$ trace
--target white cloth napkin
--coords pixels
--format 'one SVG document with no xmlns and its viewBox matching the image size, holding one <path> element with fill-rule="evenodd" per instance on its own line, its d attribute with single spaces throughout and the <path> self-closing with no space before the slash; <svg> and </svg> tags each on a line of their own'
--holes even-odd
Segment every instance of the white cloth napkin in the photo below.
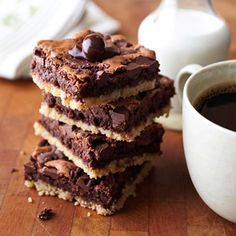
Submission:
<svg viewBox="0 0 236 236">
<path fill-rule="evenodd" d="M 85 0 L 72 0 L 68 1 L 60 0 L 11 0 L 11 5 L 9 4 L 9 0 L 0 0 L 0 54 L 1 58 L 0 65 L 0 77 L 12 80 L 29 77 L 30 73 L 30 68 L 31 54 L 37 41 L 43 39 L 48 39 L 69 38 L 79 31 L 87 28 L 104 33 L 115 33 L 120 27 L 120 23 L 107 15 L 104 11 L 91 1 Z"/>
</svg>

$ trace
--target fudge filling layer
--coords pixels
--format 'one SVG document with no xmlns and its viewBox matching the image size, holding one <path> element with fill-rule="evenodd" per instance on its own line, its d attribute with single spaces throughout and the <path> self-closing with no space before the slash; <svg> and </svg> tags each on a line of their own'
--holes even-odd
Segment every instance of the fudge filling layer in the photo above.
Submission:
<svg viewBox="0 0 236 236">
<path fill-rule="evenodd" d="M 89 166 L 93 168 L 101 168 L 103 167 L 113 160 L 128 158 L 146 153 L 156 153 L 160 152 L 160 145 L 164 131 L 161 125 L 157 124 L 153 124 L 148 127 L 132 142 L 128 142 L 118 141 L 108 138 L 104 135 L 100 134 L 92 134 L 89 132 L 84 131 L 75 126 L 68 125 L 56 120 L 55 120 L 42 116 L 38 123 L 40 124 L 53 136 L 57 138 L 64 146 L 72 151 L 74 155 L 81 159 Z"/>
</svg>

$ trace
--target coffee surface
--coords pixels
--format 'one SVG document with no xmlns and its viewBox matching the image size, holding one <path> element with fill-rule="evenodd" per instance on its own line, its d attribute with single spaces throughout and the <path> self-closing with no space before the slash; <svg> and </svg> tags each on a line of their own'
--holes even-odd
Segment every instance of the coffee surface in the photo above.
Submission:
<svg viewBox="0 0 236 236">
<path fill-rule="evenodd" d="M 223 127 L 236 132 L 236 88 L 230 87 L 229 88 L 219 89 L 212 90 L 200 97 L 197 102 L 195 106 L 199 113 L 201 113 L 204 117 L 213 122 Z"/>
</svg>

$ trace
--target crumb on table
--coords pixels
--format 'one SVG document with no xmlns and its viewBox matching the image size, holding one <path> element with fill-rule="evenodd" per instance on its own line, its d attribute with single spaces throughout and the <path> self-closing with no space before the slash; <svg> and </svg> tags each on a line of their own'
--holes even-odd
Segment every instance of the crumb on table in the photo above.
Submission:
<svg viewBox="0 0 236 236">
<path fill-rule="evenodd" d="M 20 155 L 25 155 L 27 153 L 25 151 L 21 150 L 20 153 Z"/>
<path fill-rule="evenodd" d="M 14 173 L 20 171 L 18 169 L 12 168 L 11 171 L 11 173 Z"/>
<path fill-rule="evenodd" d="M 54 217 L 55 213 L 51 208 L 45 208 L 39 213 L 38 218 L 41 220 L 49 220 Z"/>
<path fill-rule="evenodd" d="M 34 200 L 30 197 L 28 197 L 27 201 L 28 199 L 28 203 L 32 203 L 33 201 Z"/>
</svg>

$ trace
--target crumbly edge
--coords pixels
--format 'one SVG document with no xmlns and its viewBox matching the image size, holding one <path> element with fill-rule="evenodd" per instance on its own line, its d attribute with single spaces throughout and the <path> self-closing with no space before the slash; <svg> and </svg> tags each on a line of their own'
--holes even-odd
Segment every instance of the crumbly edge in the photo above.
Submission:
<svg viewBox="0 0 236 236">
<path fill-rule="evenodd" d="M 54 96 L 56 97 L 60 97 L 63 105 L 72 109 L 76 109 L 81 110 L 87 109 L 93 106 L 104 104 L 118 99 L 119 98 L 125 98 L 136 95 L 140 92 L 153 89 L 155 88 L 156 79 L 154 79 L 150 81 L 146 81 L 138 84 L 138 85 L 131 87 L 127 87 L 117 90 L 116 90 L 111 93 L 107 95 L 102 95 L 98 97 L 94 97 L 86 98 L 83 99 L 83 102 L 79 101 L 76 101 L 73 97 L 62 90 L 47 82 L 41 82 L 37 76 L 33 74 L 32 77 L 34 82 L 40 89 L 45 91 L 46 93 L 50 93 Z"/>
<path fill-rule="evenodd" d="M 74 120 L 67 117 L 66 115 L 58 113 L 55 108 L 50 108 L 46 103 L 42 103 L 40 109 L 40 113 L 43 115 L 52 119 L 58 120 L 65 123 L 70 125 L 74 125 L 85 131 L 89 131 L 94 134 L 96 134 L 100 133 L 105 135 L 110 138 L 120 141 L 132 142 L 138 136 L 139 136 L 142 131 L 153 122 L 154 117 L 159 117 L 165 114 L 167 115 L 169 114 L 170 106 L 169 104 L 157 112 L 155 113 L 150 114 L 146 121 L 144 122 L 140 125 L 135 127 L 129 132 L 128 133 L 124 132 L 120 133 L 114 132 L 111 130 L 109 130 L 94 126 L 95 125 L 90 125 L 78 120 Z"/>
<path fill-rule="evenodd" d="M 38 195 L 41 196 L 45 195 L 52 196 L 58 196 L 58 198 L 65 200 L 72 201 L 73 199 L 70 192 L 62 190 L 62 189 L 55 187 L 54 187 L 47 183 L 41 180 L 35 181 L 37 182 L 33 181 L 25 180 L 25 185 L 30 188 L 31 188 L 35 187 L 38 192 Z"/>
<path fill-rule="evenodd" d="M 115 160 L 108 164 L 108 165 L 101 169 L 93 169 L 84 164 L 83 160 L 77 156 L 76 156 L 68 149 L 56 138 L 51 135 L 42 125 L 37 122 L 34 123 L 35 134 L 41 136 L 49 142 L 50 144 L 55 146 L 68 157 L 68 159 L 72 161 L 75 165 L 81 168 L 84 172 L 88 174 L 90 178 L 96 178 L 107 175 L 110 173 L 123 172 L 127 167 L 137 165 L 141 165 L 145 162 L 147 161 L 151 161 L 159 157 L 161 155 L 158 153 L 145 153 L 141 155 L 133 157 L 123 159 Z"/>
<path fill-rule="evenodd" d="M 31 181 L 27 180 L 25 181 L 25 185 L 30 188 L 31 188 L 35 187 L 38 192 L 39 196 L 45 195 L 56 196 L 61 199 L 71 201 L 75 200 L 75 205 L 80 205 L 80 206 L 85 208 L 89 208 L 93 210 L 96 210 L 97 214 L 104 215 L 104 216 L 113 214 L 117 211 L 123 208 L 125 202 L 129 196 L 135 196 L 136 185 L 143 181 L 143 179 L 147 176 L 150 171 L 152 166 L 151 163 L 146 163 L 141 171 L 138 175 L 136 179 L 130 184 L 125 186 L 122 191 L 122 194 L 119 200 L 115 203 L 114 202 L 110 208 L 111 209 L 107 209 L 98 204 L 95 203 L 91 201 L 87 201 L 77 195 L 74 199 L 72 196 L 68 191 L 63 191 L 63 190 L 53 186 L 41 180 L 35 181 Z"/>
</svg>

